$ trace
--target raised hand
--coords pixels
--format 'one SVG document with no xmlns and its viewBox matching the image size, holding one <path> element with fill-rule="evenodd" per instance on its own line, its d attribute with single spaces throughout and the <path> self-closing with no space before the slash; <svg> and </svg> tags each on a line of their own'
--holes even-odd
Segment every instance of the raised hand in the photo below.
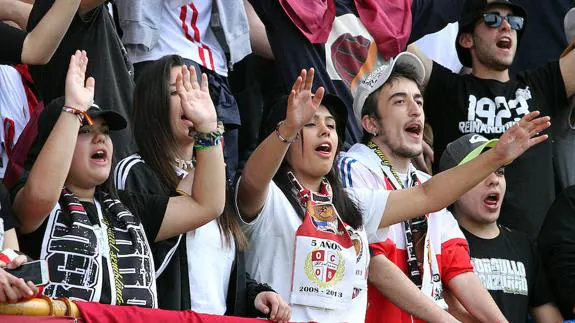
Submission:
<svg viewBox="0 0 575 323">
<path fill-rule="evenodd" d="M 297 132 L 313 117 L 322 100 L 325 91 L 323 87 L 319 87 L 314 95 L 311 90 L 314 77 L 314 69 L 310 68 L 308 73 L 304 68 L 294 83 L 288 99 L 288 104 L 285 123 L 289 127 Z"/>
<path fill-rule="evenodd" d="M 93 77 L 89 77 L 86 81 L 86 70 L 88 62 L 88 59 L 85 51 L 78 50 L 71 57 L 65 83 L 65 105 L 85 112 L 93 104 L 95 81 Z"/>
<path fill-rule="evenodd" d="M 550 117 L 539 117 L 539 111 L 534 111 L 526 115 L 516 124 L 507 130 L 500 138 L 498 143 L 493 149 L 496 154 L 501 158 L 503 165 L 507 165 L 526 151 L 527 149 L 544 141 L 548 138 L 548 135 L 539 135 L 540 132 L 546 129 L 550 126 Z"/>
<path fill-rule="evenodd" d="M 181 100 L 182 107 L 185 118 L 193 122 L 195 131 L 202 133 L 207 133 L 215 131 L 217 127 L 217 117 L 215 108 L 209 93 L 207 75 L 202 72 L 201 79 L 201 83 L 198 83 L 195 68 L 188 68 L 185 64 L 182 68 L 182 73 L 177 76 L 176 83 L 176 90 Z"/>
</svg>

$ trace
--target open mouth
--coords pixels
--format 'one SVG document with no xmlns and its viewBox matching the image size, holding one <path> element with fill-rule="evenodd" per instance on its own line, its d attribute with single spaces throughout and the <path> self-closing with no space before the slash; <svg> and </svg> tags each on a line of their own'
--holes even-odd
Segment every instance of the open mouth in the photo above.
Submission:
<svg viewBox="0 0 575 323">
<path fill-rule="evenodd" d="M 422 132 L 423 128 L 421 124 L 415 123 L 413 124 L 409 124 L 405 129 L 406 132 L 415 136 L 419 136 Z"/>
<path fill-rule="evenodd" d="M 107 152 L 104 150 L 98 150 L 91 155 L 91 159 L 98 161 L 106 161 L 107 159 Z"/>
<path fill-rule="evenodd" d="M 327 143 L 323 143 L 321 144 L 315 148 L 315 151 L 323 155 L 330 155 L 332 151 L 332 147 L 331 144 Z"/>
<path fill-rule="evenodd" d="M 497 40 L 496 46 L 501 49 L 511 49 L 512 45 L 511 39 L 508 37 L 502 37 L 498 42 Z"/>
<path fill-rule="evenodd" d="M 500 197 L 501 196 L 497 193 L 490 193 L 492 194 L 488 194 L 484 200 L 484 203 L 487 205 L 491 206 L 495 206 L 498 204 Z"/>
</svg>

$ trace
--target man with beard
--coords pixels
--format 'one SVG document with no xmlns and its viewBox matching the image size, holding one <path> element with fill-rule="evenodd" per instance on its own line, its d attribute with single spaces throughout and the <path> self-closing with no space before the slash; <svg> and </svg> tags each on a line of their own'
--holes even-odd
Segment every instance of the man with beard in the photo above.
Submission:
<svg viewBox="0 0 575 323">
<path fill-rule="evenodd" d="M 465 134 L 476 133 L 490 139 L 497 138 L 529 112 L 539 110 L 542 115 L 555 116 L 567 103 L 566 99 L 575 92 L 575 53 L 571 53 L 562 58 L 532 70 L 519 73 L 511 79 L 508 68 L 512 63 L 527 19 L 526 12 L 522 7 L 507 0 L 498 0 L 487 2 L 483 0 L 467 0 L 460 22 L 460 28 L 455 44 L 461 64 L 472 68 L 472 75 L 457 75 L 425 57 L 416 48 L 412 48 L 423 62 L 429 76 L 425 95 L 427 120 L 434 129 L 434 156 L 440 156 L 448 143 Z M 507 196 L 503 203 L 500 223 L 526 233 L 532 238 L 537 236 L 546 213 L 555 196 L 554 174 L 552 160 L 552 141 L 550 140 L 524 154 L 506 169 L 508 184 Z"/>
<path fill-rule="evenodd" d="M 450 212 L 444 209 L 437 212 L 404 222 L 392 225 L 369 236 L 371 258 L 369 272 L 368 303 L 366 322 L 399 322 L 446 321 L 446 318 L 437 320 L 430 315 L 447 308 L 447 304 L 443 298 L 443 288 L 449 290 L 474 318 L 482 322 L 502 322 L 506 320 L 490 296 L 473 273 L 466 240 Z M 363 144 L 355 144 L 340 159 L 341 178 L 345 187 L 396 190 L 412 187 L 428 180 L 430 176 L 418 170 L 410 163 L 410 159 L 422 153 L 424 116 L 423 99 L 419 86 L 424 78 L 424 67 L 417 57 L 410 53 L 401 53 L 388 65 L 379 67 L 360 84 L 353 104 L 356 120 L 364 127 Z"/>
</svg>

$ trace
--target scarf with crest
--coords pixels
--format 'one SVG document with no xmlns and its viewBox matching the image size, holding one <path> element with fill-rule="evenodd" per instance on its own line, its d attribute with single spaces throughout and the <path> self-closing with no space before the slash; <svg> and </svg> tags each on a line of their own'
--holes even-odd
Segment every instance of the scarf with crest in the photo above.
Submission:
<svg viewBox="0 0 575 323">
<path fill-rule="evenodd" d="M 154 264 L 147 238 L 139 219 L 130 212 L 120 201 L 101 191 L 96 192 L 94 202 L 97 212 L 88 214 L 76 195 L 63 188 L 59 201 L 48 217 L 41 250 L 41 259 L 46 259 L 49 267 L 50 281 L 44 289 L 44 295 L 97 302 L 103 301 L 116 305 L 134 305 L 146 307 L 157 307 L 157 297 L 154 273 Z M 104 283 L 109 287 L 108 295 L 102 295 Z"/>
</svg>

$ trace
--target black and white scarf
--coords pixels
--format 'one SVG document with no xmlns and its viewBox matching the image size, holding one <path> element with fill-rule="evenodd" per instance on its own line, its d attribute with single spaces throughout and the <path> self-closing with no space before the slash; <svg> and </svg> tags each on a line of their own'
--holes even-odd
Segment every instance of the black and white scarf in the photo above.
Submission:
<svg viewBox="0 0 575 323">
<path fill-rule="evenodd" d="M 50 281 L 42 293 L 52 297 L 63 297 L 88 301 L 99 302 L 102 296 L 102 283 L 106 277 L 102 274 L 107 270 L 110 289 L 109 297 L 111 304 L 118 305 L 124 304 L 156 308 L 157 304 L 157 295 L 152 254 L 144 231 L 139 219 L 130 212 L 119 200 L 111 198 L 109 194 L 98 191 L 94 200 L 97 211 L 97 219 L 89 216 L 78 198 L 63 188 L 59 202 L 49 215 L 41 249 L 41 259 L 46 259 L 49 266 Z"/>
</svg>

